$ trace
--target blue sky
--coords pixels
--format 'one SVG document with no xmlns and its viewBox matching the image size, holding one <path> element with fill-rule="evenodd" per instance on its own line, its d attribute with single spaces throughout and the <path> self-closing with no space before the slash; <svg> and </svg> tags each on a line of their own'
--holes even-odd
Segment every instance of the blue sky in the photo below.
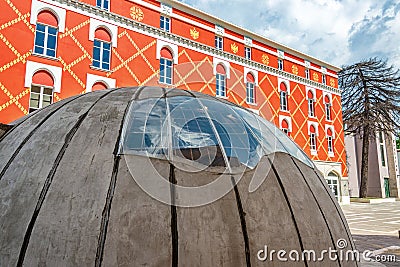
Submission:
<svg viewBox="0 0 400 267">
<path fill-rule="evenodd" d="M 340 67 L 340 66 L 354 63 L 375 56 L 389 59 L 389 63 L 400 68 L 400 1 L 390 0 L 263 0 L 179 0 L 182 2 L 225 20 L 295 49 Z"/>
</svg>

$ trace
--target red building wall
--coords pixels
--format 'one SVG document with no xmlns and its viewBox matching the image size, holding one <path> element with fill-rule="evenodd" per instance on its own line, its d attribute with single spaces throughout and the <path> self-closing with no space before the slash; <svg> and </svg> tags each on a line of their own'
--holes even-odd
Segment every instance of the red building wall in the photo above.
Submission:
<svg viewBox="0 0 400 267">
<path fill-rule="evenodd" d="M 172 7 L 171 24 L 171 35 L 165 35 L 158 30 L 160 21 L 160 3 L 156 1 L 111 0 L 111 12 L 120 16 L 115 16 L 95 8 L 95 0 L 76 1 L 72 0 L 34 0 L 30 1 L 8 0 L 0 0 L 0 51 L 2 51 L 0 59 L 0 122 L 8 123 L 27 114 L 29 110 L 30 86 L 26 86 L 27 61 L 58 67 L 62 69 L 61 88 L 59 93 L 54 93 L 54 101 L 84 93 L 91 88 L 86 88 L 88 74 L 114 79 L 117 87 L 144 85 L 158 85 L 159 61 L 156 57 L 157 51 L 157 43 L 161 40 L 178 46 L 178 64 L 174 65 L 174 86 L 203 92 L 215 96 L 215 76 L 213 72 L 214 59 L 219 59 L 229 63 L 230 78 L 228 82 L 227 100 L 258 111 L 261 115 L 279 125 L 279 116 L 287 116 L 291 118 L 292 131 L 290 135 L 301 148 L 314 160 L 342 163 L 342 176 L 346 176 L 344 137 L 341 110 L 340 92 L 337 88 L 337 68 L 312 58 L 248 32 L 244 32 L 233 26 L 181 4 L 168 1 Z M 65 30 L 58 33 L 57 54 L 53 59 L 33 54 L 35 34 L 35 25 L 31 23 L 32 7 L 38 3 L 65 10 Z M 117 46 L 112 48 L 111 65 L 110 71 L 99 70 L 92 67 L 93 51 L 93 41 L 89 40 L 91 18 L 117 26 Z M 246 69 L 250 69 L 258 74 L 255 105 L 247 104 L 244 78 Z M 290 84 L 289 112 L 280 111 L 279 83 L 282 79 Z M 310 154 L 308 125 L 311 120 L 318 124 L 318 147 L 316 156 Z M 215 25 L 224 26 L 224 52 L 214 50 Z M 308 118 L 307 91 L 308 87 L 316 91 L 315 118 Z M 335 136 L 334 142 L 335 154 L 329 156 L 327 150 L 326 125 L 334 126 Z M 326 121 L 323 96 L 327 93 L 332 96 L 332 121 Z M 252 37 L 252 60 L 244 59 L 245 37 Z M 278 71 L 278 50 L 284 51 L 284 71 Z M 310 62 L 310 80 L 305 79 L 305 61 Z M 327 68 L 326 77 L 327 85 L 321 84 L 323 67 Z M 143 30 L 137 22 L 155 27 Z"/>
</svg>

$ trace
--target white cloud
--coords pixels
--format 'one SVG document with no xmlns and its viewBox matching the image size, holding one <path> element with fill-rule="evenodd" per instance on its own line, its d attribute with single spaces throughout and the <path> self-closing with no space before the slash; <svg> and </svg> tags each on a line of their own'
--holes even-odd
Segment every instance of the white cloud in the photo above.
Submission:
<svg viewBox="0 0 400 267">
<path fill-rule="evenodd" d="M 273 40 L 310 55 L 339 66 L 353 63 L 362 59 L 377 56 L 388 57 L 392 63 L 400 59 L 400 5 L 393 0 L 380 1 L 372 0 L 260 0 L 201 0 L 197 1 L 191 0 L 185 0 L 184 2 L 220 18 L 243 27 Z"/>
</svg>

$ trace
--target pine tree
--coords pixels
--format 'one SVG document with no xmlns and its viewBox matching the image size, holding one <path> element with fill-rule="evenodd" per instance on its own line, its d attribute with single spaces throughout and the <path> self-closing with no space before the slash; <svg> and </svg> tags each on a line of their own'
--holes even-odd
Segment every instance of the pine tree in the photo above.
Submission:
<svg viewBox="0 0 400 267">
<path fill-rule="evenodd" d="M 363 142 L 362 147 L 361 179 L 360 192 L 360 197 L 367 197 L 369 144 L 371 139 L 375 137 L 378 132 L 395 133 L 400 125 L 400 72 L 392 66 L 388 66 L 387 61 L 376 58 L 370 58 L 370 59 L 351 65 L 343 67 L 339 74 L 339 86 L 342 90 L 342 97 L 343 119 L 346 128 L 346 132 L 356 134 L 362 137 Z"/>
</svg>

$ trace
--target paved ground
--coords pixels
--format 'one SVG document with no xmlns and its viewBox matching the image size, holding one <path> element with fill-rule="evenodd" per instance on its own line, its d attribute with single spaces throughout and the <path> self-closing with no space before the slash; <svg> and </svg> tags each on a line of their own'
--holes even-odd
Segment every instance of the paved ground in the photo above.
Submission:
<svg viewBox="0 0 400 267">
<path fill-rule="evenodd" d="M 363 251 L 368 250 L 373 251 L 382 258 L 395 255 L 397 262 L 380 262 L 384 265 L 376 264 L 363 264 L 360 266 L 381 266 L 400 267 L 400 241 L 399 237 L 400 225 L 400 201 L 392 203 L 370 204 L 354 203 L 342 206 L 356 245 L 359 251 Z"/>
</svg>

